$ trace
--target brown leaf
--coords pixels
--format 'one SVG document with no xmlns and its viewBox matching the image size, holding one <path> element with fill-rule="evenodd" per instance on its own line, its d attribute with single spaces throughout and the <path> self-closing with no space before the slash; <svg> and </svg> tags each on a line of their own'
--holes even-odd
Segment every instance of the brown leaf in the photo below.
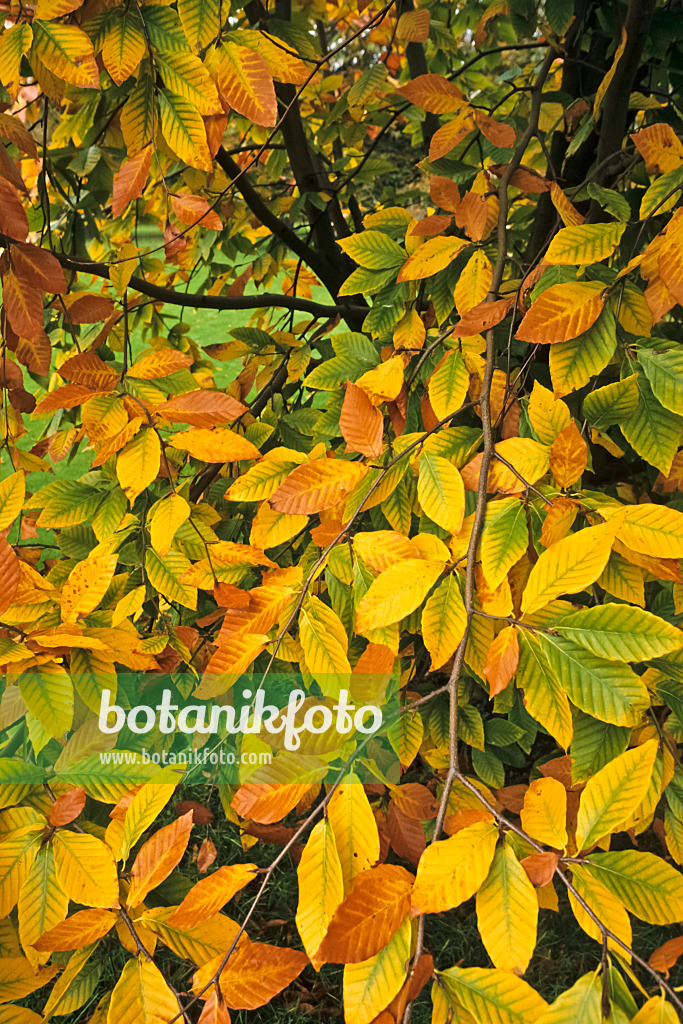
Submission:
<svg viewBox="0 0 683 1024">
<path fill-rule="evenodd" d="M 27 243 L 18 245 L 12 247 L 12 259 L 17 275 L 33 286 L 38 286 L 48 292 L 55 294 L 65 293 L 66 289 L 66 282 L 63 270 L 58 260 L 51 253 L 32 244 Z"/>
<path fill-rule="evenodd" d="M 426 838 L 420 821 L 403 813 L 395 803 L 390 802 L 387 813 L 387 828 L 392 848 L 398 856 L 407 860 L 416 866 L 426 846 Z"/>
<path fill-rule="evenodd" d="M 197 858 L 197 867 L 201 873 L 205 873 L 217 857 L 217 851 L 215 845 L 210 838 L 206 838 L 202 843 Z"/>
<path fill-rule="evenodd" d="M 543 887 L 551 882 L 559 862 L 559 853 L 549 851 L 531 855 L 521 859 L 520 863 L 533 885 L 537 888 Z"/>
<path fill-rule="evenodd" d="M 13 239 L 20 241 L 26 239 L 29 230 L 27 216 L 17 189 L 6 179 L 0 177 L 0 231 Z"/>
<path fill-rule="evenodd" d="M 205 824 L 210 824 L 214 819 L 214 813 L 202 804 L 194 801 L 189 800 L 180 802 L 176 806 L 176 810 L 179 816 L 181 816 L 191 812 L 193 816 L 192 820 L 194 824 L 200 825 Z"/>
<path fill-rule="evenodd" d="M 85 805 L 86 799 L 85 789 L 81 788 L 75 788 L 57 798 L 51 807 L 48 820 L 51 825 L 56 826 L 63 826 L 74 820 L 79 816 Z"/>
</svg>

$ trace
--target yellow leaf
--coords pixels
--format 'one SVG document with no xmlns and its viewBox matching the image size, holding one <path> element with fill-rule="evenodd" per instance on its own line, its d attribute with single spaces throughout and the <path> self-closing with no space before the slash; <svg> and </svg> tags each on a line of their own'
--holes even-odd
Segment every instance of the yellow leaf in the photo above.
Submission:
<svg viewBox="0 0 683 1024">
<path fill-rule="evenodd" d="M 595 527 L 591 527 L 569 535 L 542 552 L 530 573 L 522 598 L 522 611 L 524 615 L 530 615 L 561 595 L 580 592 L 597 580 L 603 571 L 609 558 L 617 524 L 606 523 Z"/>
<path fill-rule="evenodd" d="M 626 29 L 622 26 L 621 35 L 621 39 L 614 56 L 612 64 L 597 89 L 593 110 L 593 119 L 596 123 L 599 118 L 601 105 L 604 97 L 617 69 L 620 60 L 623 55 L 627 41 L 627 34 Z"/>
<path fill-rule="evenodd" d="M 522 828 L 534 839 L 555 849 L 564 850 L 568 842 L 566 826 L 567 804 L 567 795 L 564 786 L 554 778 L 549 777 L 532 781 L 525 795 L 521 815 Z"/>
<path fill-rule="evenodd" d="M 494 856 L 499 830 L 494 823 L 478 822 L 460 830 L 448 839 L 432 843 L 421 855 L 411 898 L 414 913 L 439 913 L 457 906 L 469 899 L 477 892 L 487 877 Z"/>
<path fill-rule="evenodd" d="M 114 575 L 118 559 L 116 554 L 91 557 L 79 562 L 70 573 L 62 589 L 61 600 L 62 620 L 66 623 L 74 623 L 94 610 L 100 602 L 108 589 Z"/>
<path fill-rule="evenodd" d="M 212 163 L 208 147 L 205 127 L 201 117 L 195 106 L 182 97 L 163 88 L 158 95 L 161 126 L 162 134 L 172 152 L 185 163 L 200 170 L 211 171 Z"/>
<path fill-rule="evenodd" d="M 539 382 L 535 381 L 528 405 L 528 415 L 534 431 L 538 438 L 543 444 L 552 445 L 557 436 L 571 421 L 569 409 L 565 402 L 556 398 L 551 391 L 542 386 Z"/>
<path fill-rule="evenodd" d="M 299 638 L 304 655 L 307 669 L 313 675 L 324 694 L 337 696 L 344 683 L 343 676 L 350 676 L 351 670 L 347 655 L 348 640 L 342 622 L 333 610 L 318 598 L 311 595 L 302 607 L 299 619 Z"/>
<path fill-rule="evenodd" d="M 443 666 L 455 651 L 464 634 L 466 622 L 466 613 L 456 575 L 451 574 L 440 584 L 428 599 L 423 610 L 421 623 L 423 639 L 432 660 L 431 669 L 435 670 Z"/>
<path fill-rule="evenodd" d="M 79 88 L 99 89 L 99 73 L 95 61 L 92 43 L 86 34 L 75 25 L 33 19 L 33 51 L 52 74 Z"/>
<path fill-rule="evenodd" d="M 429 400 L 436 417 L 440 420 L 460 409 L 465 400 L 469 384 L 469 374 L 461 353 L 455 352 L 448 354 L 436 369 L 430 378 L 428 386 Z"/>
<path fill-rule="evenodd" d="M 658 748 L 658 740 L 653 739 L 616 757 L 590 778 L 581 796 L 577 820 L 576 841 L 579 850 L 589 847 L 624 824 L 643 800 L 647 792 Z"/>
<path fill-rule="evenodd" d="M 568 227 L 582 224 L 585 221 L 583 215 L 579 213 L 556 182 L 552 182 L 550 192 L 552 202 L 567 228 Z"/>
<path fill-rule="evenodd" d="M 494 458 L 490 467 L 487 484 L 487 492 L 518 493 L 524 491 L 527 483 L 532 485 L 548 472 L 549 464 L 549 449 L 532 438 L 513 437 L 499 442 L 495 445 L 495 453 L 513 466 L 517 474 L 503 462 Z M 480 453 L 462 468 L 461 474 L 466 489 L 475 491 L 478 489 L 482 458 Z"/>
<path fill-rule="evenodd" d="M 632 934 L 629 916 L 622 902 L 597 878 L 589 872 L 585 871 L 582 865 L 576 865 L 572 872 L 572 882 L 578 893 L 601 922 L 623 942 L 631 947 L 632 941 Z M 584 908 L 570 891 L 569 902 L 577 922 L 584 932 L 597 942 L 602 943 L 602 932 Z M 608 940 L 608 947 L 623 956 L 624 952 L 614 941 Z"/>
<path fill-rule="evenodd" d="M 26 955 L 33 964 L 44 963 L 49 957 L 37 953 L 33 946 L 43 933 L 53 928 L 67 917 L 68 899 L 57 883 L 52 847 L 48 844 L 40 849 L 20 890 L 18 904 L 19 936 Z"/>
<path fill-rule="evenodd" d="M 631 1020 L 631 1024 L 679 1024 L 679 1017 L 671 1003 L 667 1002 L 664 994 L 652 997 L 643 1005 L 635 1016 Z"/>
<path fill-rule="evenodd" d="M 411 921 L 408 915 L 385 947 L 379 953 L 367 960 L 359 963 L 347 964 L 344 969 L 343 990 L 345 1024 L 369 1024 L 391 1001 L 400 989 L 404 982 L 410 957 L 411 939 Z"/>
<path fill-rule="evenodd" d="M 451 237 L 438 236 L 425 241 L 405 263 L 398 274 L 397 282 L 420 280 L 431 276 L 450 265 L 461 250 L 468 245 L 468 241 Z"/>
<path fill-rule="evenodd" d="M 8 477 L 0 483 L 0 530 L 6 529 L 15 519 L 21 510 L 24 502 L 25 494 L 25 478 L 23 472 L 18 471 Z"/>
<path fill-rule="evenodd" d="M 437 976 L 451 998 L 457 1010 L 461 1007 L 473 1016 L 476 1021 L 488 1024 L 528 1024 L 539 1019 L 547 1007 L 546 1002 L 530 985 L 510 972 L 499 969 L 453 967 L 443 972 L 439 972 Z"/>
<path fill-rule="evenodd" d="M 4 835 L 0 844 L 0 914 L 4 918 L 11 912 L 19 898 L 22 887 L 31 870 L 35 858 L 39 850 L 42 830 L 40 823 L 23 827 Z"/>
<path fill-rule="evenodd" d="M 325 819 L 316 824 L 305 846 L 297 869 L 299 896 L 296 917 L 296 925 L 304 947 L 315 968 L 319 970 L 322 962 L 317 960 L 315 955 L 325 937 L 330 922 L 335 911 L 344 898 L 344 885 L 340 860 L 337 850 L 334 831 L 330 822 Z"/>
<path fill-rule="evenodd" d="M 617 246 L 626 227 L 625 223 L 610 223 L 608 224 L 584 224 L 562 228 L 554 237 L 545 255 L 546 261 L 552 265 L 582 265 L 600 262 L 612 255 Z"/>
<path fill-rule="evenodd" d="M 169 442 L 170 446 L 182 451 L 186 451 L 193 457 L 206 462 L 231 462 L 261 458 L 261 452 L 243 436 L 226 427 L 216 428 L 195 428 L 174 435 Z"/>
<path fill-rule="evenodd" d="M 344 883 L 344 895 L 350 891 L 355 877 L 378 862 L 380 854 L 380 845 L 377 824 L 363 786 L 355 775 L 348 775 L 334 793 L 327 809 L 329 823 L 334 834 Z"/>
<path fill-rule="evenodd" d="M 126 860 L 130 851 L 137 841 L 157 817 L 173 795 L 175 787 L 170 784 L 157 784 L 149 783 L 142 786 L 134 796 L 125 813 L 123 832 L 112 845 L 112 851 L 116 860 Z"/>
<path fill-rule="evenodd" d="M 652 503 L 626 506 L 625 518 L 618 531 L 619 540 L 630 550 L 656 558 L 683 558 L 683 514 L 675 509 Z"/>
<path fill-rule="evenodd" d="M 399 356 L 393 356 L 375 368 L 362 375 L 356 382 L 356 386 L 366 393 L 373 405 L 377 406 L 384 401 L 392 401 L 396 399 L 400 392 L 404 382 L 404 365 L 403 358 Z"/>
<path fill-rule="evenodd" d="M 190 505 L 180 494 L 172 493 L 155 505 L 149 518 L 150 530 L 150 539 L 153 547 L 161 557 L 166 555 L 180 526 L 190 518 Z"/>
<path fill-rule="evenodd" d="M 107 1024 L 166 1024 L 180 1012 L 179 1003 L 167 985 L 162 974 L 152 961 L 148 961 L 141 956 L 127 961 L 113 990 L 107 1018 Z"/>
<path fill-rule="evenodd" d="M 117 478 L 132 507 L 137 496 L 149 486 L 156 478 L 159 471 L 161 459 L 161 447 L 158 435 L 152 428 L 143 428 L 122 450 L 118 456 L 116 466 Z"/>
<path fill-rule="evenodd" d="M 461 316 L 485 300 L 490 288 L 492 277 L 492 265 L 483 250 L 479 249 L 471 256 L 459 277 L 454 289 L 454 297 L 457 310 Z"/>
<path fill-rule="evenodd" d="M 445 563 L 441 561 L 411 558 L 391 566 L 375 579 L 359 603 L 356 613 L 356 628 L 361 634 L 396 623 L 415 610 L 422 602 L 444 569 Z"/>
<path fill-rule="evenodd" d="M 250 121 L 263 126 L 274 126 L 277 120 L 277 104 L 272 77 L 265 59 L 261 54 L 245 47 L 229 42 L 223 44 L 216 54 L 216 76 L 219 91 L 231 107 Z"/>
<path fill-rule="evenodd" d="M 493 861 L 488 876 L 477 893 L 476 900 L 477 923 L 484 946 L 496 967 L 520 975 L 525 972 L 532 957 L 536 941 L 538 912 L 539 908 L 534 887 L 510 846 L 506 842 L 496 849 Z"/>
<path fill-rule="evenodd" d="M 105 844 L 93 836 L 84 833 L 80 834 L 60 829 L 55 835 L 53 847 L 56 873 L 59 884 L 70 900 L 85 906 L 107 908 L 118 905 L 119 888 L 116 867 L 111 851 Z"/>
<path fill-rule="evenodd" d="M 461 475 L 452 463 L 442 457 L 425 453 L 421 456 L 418 483 L 418 499 L 424 513 L 434 522 L 449 533 L 454 534 L 459 532 L 463 524 L 465 505 L 465 493 Z"/>
</svg>

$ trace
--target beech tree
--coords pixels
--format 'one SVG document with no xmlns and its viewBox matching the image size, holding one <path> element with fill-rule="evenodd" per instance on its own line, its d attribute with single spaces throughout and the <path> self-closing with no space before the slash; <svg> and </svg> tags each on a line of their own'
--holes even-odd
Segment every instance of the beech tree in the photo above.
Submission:
<svg viewBox="0 0 683 1024">
<path fill-rule="evenodd" d="M 674 969 L 683 941 L 667 927 L 683 920 L 683 342 L 683 37 L 679 4 L 660 0 L 467 0 L 328 1 L 112 0 L 5 0 L 0 48 L 0 246 L 2 369 L 0 516 L 0 1022 L 89 1021 L 93 1024 L 218 1024 L 265 1017 L 267 1003 L 306 1020 L 301 984 L 328 986 L 348 1024 L 551 1024 L 672 1024 L 683 1004 Z M 551 1002 L 524 978 L 551 914 L 567 915 L 588 935 L 594 963 Z M 434 933 L 469 904 L 488 960 L 448 962 Z M 259 922 L 260 909 L 284 871 L 299 889 L 278 945 Z M 292 735 L 230 727 L 229 710 L 253 726 L 260 701 L 285 716 L 293 690 L 302 689 Z M 354 709 L 379 707 L 382 719 L 320 731 L 343 700 Z M 632 919 L 649 924 L 649 948 L 633 948 Z M 221 708 L 214 731 L 198 728 L 212 705 Z M 190 705 L 196 723 L 165 717 Z"/>
</svg>

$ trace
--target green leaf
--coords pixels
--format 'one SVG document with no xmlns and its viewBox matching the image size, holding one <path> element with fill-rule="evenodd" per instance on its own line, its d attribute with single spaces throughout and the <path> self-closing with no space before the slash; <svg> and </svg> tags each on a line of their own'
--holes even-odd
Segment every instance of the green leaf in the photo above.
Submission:
<svg viewBox="0 0 683 1024">
<path fill-rule="evenodd" d="M 510 972 L 498 969 L 453 967 L 437 974 L 449 998 L 457 1009 L 461 1007 L 473 1016 L 475 1020 L 493 1024 L 526 1024 L 538 1018 L 547 1008 L 547 1003 L 530 985 Z"/>
<path fill-rule="evenodd" d="M 633 670 L 626 665 L 604 660 L 568 640 L 542 632 L 539 636 L 539 642 L 551 669 L 563 689 L 573 704 L 594 717 L 616 725 L 636 725 L 649 705 L 649 698 L 645 686 Z"/>
<path fill-rule="evenodd" d="M 651 465 L 657 468 L 665 475 L 669 474 L 674 456 L 678 448 L 683 430 L 683 418 L 675 413 L 663 408 L 653 392 L 647 376 L 640 374 L 637 381 L 638 393 L 638 403 L 635 409 L 627 418 L 620 421 L 620 428 L 627 441 L 637 453 Z"/>
<path fill-rule="evenodd" d="M 545 15 L 554 33 L 559 37 L 563 36 L 570 24 L 574 13 L 574 4 L 573 0 L 546 0 L 545 7 Z"/>
<path fill-rule="evenodd" d="M 487 504 L 481 542 L 481 554 L 482 570 L 490 589 L 496 589 L 503 580 L 509 570 L 522 556 L 528 547 L 529 539 L 525 510 L 520 498 L 510 497 L 492 501 Z"/>
<path fill-rule="evenodd" d="M 633 731 L 629 728 L 617 726 L 600 721 L 574 708 L 574 732 L 571 747 L 571 778 L 574 785 L 584 783 L 608 763 L 627 749 Z"/>
<path fill-rule="evenodd" d="M 29 669 L 19 676 L 18 683 L 22 698 L 28 709 L 50 736 L 59 739 L 71 728 L 74 710 L 74 694 L 71 679 L 63 667 L 54 663 L 43 665 L 38 669 Z"/>
<path fill-rule="evenodd" d="M 603 210 L 609 213 L 622 222 L 628 222 L 631 216 L 631 211 L 629 203 L 624 196 L 614 190 L 605 188 L 599 185 L 594 182 L 590 182 L 587 188 L 588 195 L 599 203 Z"/>
<path fill-rule="evenodd" d="M 380 231 L 374 230 L 365 230 L 340 241 L 339 245 L 344 252 L 359 265 L 369 270 L 382 270 L 396 268 L 404 262 L 406 255 L 404 250 L 387 235 Z"/>
<path fill-rule="evenodd" d="M 641 201 L 639 216 L 642 220 L 655 210 L 659 213 L 663 213 L 673 208 L 679 200 L 680 197 L 674 190 L 683 183 L 683 165 L 658 176 L 645 192 Z"/>
<path fill-rule="evenodd" d="M 39 785 L 44 781 L 46 773 L 44 768 L 21 759 L 8 758 L 2 757 L 0 761 L 0 784 L 5 785 L 28 784 Z"/>
<path fill-rule="evenodd" d="M 575 1022 L 579 1024 L 602 1024 L 603 1020 L 602 1007 L 602 983 L 597 968 L 594 972 L 583 975 L 572 987 L 561 993 L 542 1015 L 537 1019 L 536 1024 L 571 1024 Z"/>
<path fill-rule="evenodd" d="M 618 423 L 633 413 L 637 406 L 638 402 L 637 374 L 633 374 L 620 381 L 605 386 L 589 393 L 583 401 L 583 413 L 593 427 L 602 430 Z"/>
<path fill-rule="evenodd" d="M 587 649 L 598 657 L 613 661 L 643 661 L 655 658 L 683 647 L 683 632 L 660 618 L 642 609 L 620 604 L 609 603 L 588 608 L 563 618 L 556 628 L 560 635 Z"/>
<path fill-rule="evenodd" d="M 675 413 L 683 409 L 683 345 L 672 346 L 670 342 L 663 340 L 658 347 L 667 351 L 655 350 L 648 348 L 640 348 L 638 355 L 638 359 L 647 377 L 655 397 L 665 409 Z"/>
<path fill-rule="evenodd" d="M 145 567 L 151 585 L 170 602 L 176 602 L 187 608 L 196 609 L 197 591 L 195 587 L 182 583 L 180 577 L 190 569 L 190 562 L 184 555 L 172 548 L 163 559 L 151 548 L 146 552 Z"/>
<path fill-rule="evenodd" d="M 561 747 L 568 750 L 572 737 L 572 716 L 569 702 L 554 673 L 551 669 L 537 639 L 521 629 L 518 634 L 519 650 L 519 661 L 516 676 L 516 685 L 524 691 L 524 703 L 529 714 L 545 728 L 557 741 Z"/>
<path fill-rule="evenodd" d="M 591 853 L 586 870 L 597 877 L 635 916 L 651 924 L 678 924 L 683 918 L 683 875 L 663 859 L 651 853 L 634 850 L 626 850 L 602 853 Z"/>
<path fill-rule="evenodd" d="M 43 509 L 36 524 L 41 527 L 60 527 L 77 525 L 89 519 L 94 513 L 102 497 L 102 493 L 91 486 L 70 480 L 59 480 L 41 488 L 31 499 L 27 499 L 26 505 L 31 508 L 38 507 Z"/>
<path fill-rule="evenodd" d="M 614 316 L 610 308 L 606 307 L 598 319 L 588 331 L 574 339 L 550 345 L 549 362 L 553 386 L 558 397 L 580 388 L 589 382 L 592 377 L 600 373 L 610 361 L 616 349 L 616 326 Z"/>
</svg>

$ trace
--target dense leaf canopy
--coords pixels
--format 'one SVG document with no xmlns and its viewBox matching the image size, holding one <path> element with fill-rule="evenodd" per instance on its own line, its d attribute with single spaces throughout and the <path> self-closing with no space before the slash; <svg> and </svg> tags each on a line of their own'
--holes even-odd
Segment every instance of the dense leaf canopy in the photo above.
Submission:
<svg viewBox="0 0 683 1024">
<path fill-rule="evenodd" d="M 468 0 L 286 0 L 225 4 L 217 0 L 5 0 L 0 38 L 0 256 L 3 413 L 0 417 L 0 1022 L 89 1021 L 93 1024 L 207 1024 L 342 1015 L 348 1024 L 535 1024 L 673 1024 L 683 1006 L 675 971 L 683 912 L 683 259 L 683 13 L 673 0 Z M 552 918 L 588 948 L 558 985 L 543 977 Z M 455 957 L 448 938 L 467 925 L 477 940 Z M 258 729 L 265 703 L 280 731 Z"/>
</svg>

